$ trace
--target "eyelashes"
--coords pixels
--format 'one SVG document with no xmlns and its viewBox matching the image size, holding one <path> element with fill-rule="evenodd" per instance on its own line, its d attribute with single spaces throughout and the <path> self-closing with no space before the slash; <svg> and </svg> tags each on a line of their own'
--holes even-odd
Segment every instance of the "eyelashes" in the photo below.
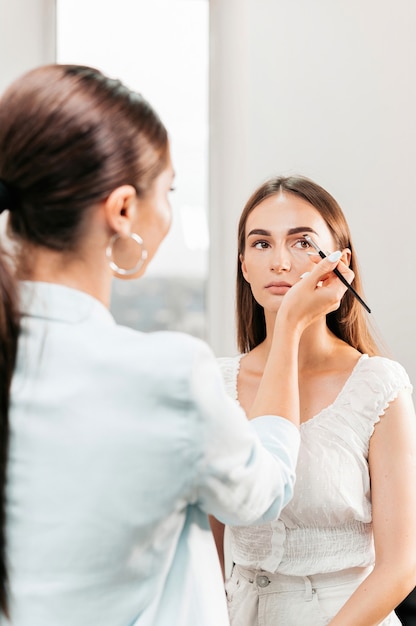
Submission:
<svg viewBox="0 0 416 626">
<path fill-rule="evenodd" d="M 298 238 L 295 243 L 294 245 L 296 246 L 298 244 L 306 244 L 301 246 L 299 246 L 303 249 L 310 249 L 311 247 L 310 243 L 304 238 Z"/>
<path fill-rule="evenodd" d="M 265 249 L 269 247 L 270 247 L 270 243 L 268 241 L 262 240 L 257 240 L 251 244 L 251 247 L 259 249 Z"/>
<path fill-rule="evenodd" d="M 306 239 L 302 237 L 298 237 L 292 242 L 289 241 L 289 247 L 301 250 L 309 251 L 312 250 L 312 246 Z M 268 240 L 262 239 L 258 239 L 250 243 L 250 247 L 256 249 L 262 250 L 272 247 L 274 242 Z"/>
</svg>

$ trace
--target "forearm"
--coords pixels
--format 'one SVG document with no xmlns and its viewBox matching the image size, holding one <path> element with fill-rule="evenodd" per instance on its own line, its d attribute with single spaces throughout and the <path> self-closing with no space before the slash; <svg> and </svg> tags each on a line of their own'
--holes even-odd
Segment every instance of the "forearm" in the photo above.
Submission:
<svg viewBox="0 0 416 626">
<path fill-rule="evenodd" d="M 248 423 L 243 410 L 226 393 L 218 366 L 212 353 L 202 342 L 195 351 L 190 382 L 190 393 L 196 414 L 194 436 L 195 445 L 192 449 L 192 455 L 198 459 L 194 476 L 195 498 L 200 508 L 225 523 L 241 525 L 267 522 L 276 519 L 292 494 L 295 470 L 300 438 L 298 428 L 284 418 L 266 416 L 260 417 Z"/>
<path fill-rule="evenodd" d="M 301 331 L 282 316 L 276 325 L 269 355 L 258 390 L 255 400 L 248 415 L 249 419 L 262 415 L 278 415 L 292 421 L 297 427 L 299 423 L 299 400 L 298 377 L 298 350 Z"/>
<path fill-rule="evenodd" d="M 390 563 L 383 566 L 375 567 L 371 574 L 363 581 L 333 619 L 329 622 L 328 626 L 377 626 L 386 618 L 411 590 L 415 585 L 414 574 L 396 563 Z"/>
<path fill-rule="evenodd" d="M 251 419 L 260 415 L 279 415 L 299 426 L 298 351 L 299 343 L 303 329 L 329 312 L 338 308 L 340 300 L 346 289 L 344 285 L 332 271 L 338 263 L 341 253 L 335 258 L 326 257 L 317 266 L 302 282 L 294 285 L 286 294 L 277 314 L 270 352 L 256 398 L 248 416 Z M 342 262 L 339 266 L 347 280 L 352 280 L 353 274 Z M 317 283 L 322 284 L 318 289 Z"/>
</svg>

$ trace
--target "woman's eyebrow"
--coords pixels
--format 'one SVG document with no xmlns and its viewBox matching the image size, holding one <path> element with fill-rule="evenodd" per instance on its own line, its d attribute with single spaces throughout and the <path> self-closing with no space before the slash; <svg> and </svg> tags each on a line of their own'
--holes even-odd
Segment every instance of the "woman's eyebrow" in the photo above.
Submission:
<svg viewBox="0 0 416 626">
<path fill-rule="evenodd" d="M 263 229 L 254 229 L 250 231 L 247 236 L 248 237 L 252 235 L 258 235 L 267 236 L 271 236 L 271 232 Z"/>
<path fill-rule="evenodd" d="M 302 226 L 300 227 L 296 227 L 288 230 L 286 234 L 291 235 L 302 233 L 312 233 L 316 235 L 318 235 L 318 233 L 310 227 L 306 226 Z"/>
<path fill-rule="evenodd" d="M 287 231 L 287 235 L 292 235 L 302 233 L 312 233 L 318 235 L 316 231 L 310 227 L 306 226 L 301 226 L 299 227 L 292 228 Z M 269 231 L 264 229 L 252 229 L 247 235 L 248 238 L 253 235 L 270 236 L 273 234 Z"/>
</svg>

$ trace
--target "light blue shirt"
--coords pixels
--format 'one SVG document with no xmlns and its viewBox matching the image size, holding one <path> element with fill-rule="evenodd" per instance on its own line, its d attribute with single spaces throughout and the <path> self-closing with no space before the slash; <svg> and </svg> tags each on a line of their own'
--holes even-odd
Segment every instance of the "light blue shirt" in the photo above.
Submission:
<svg viewBox="0 0 416 626">
<path fill-rule="evenodd" d="M 56 284 L 22 282 L 22 308 L 24 312 L 16 369 L 12 385 L 7 500 L 7 540 L 13 626 L 225 626 L 228 622 L 219 566 L 207 518 L 209 512 L 227 524 L 252 524 L 275 519 L 292 494 L 299 439 L 298 429 L 281 417 L 265 416 L 248 423 L 242 410 L 227 395 L 215 358 L 205 343 L 182 334 L 165 332 L 145 334 L 117 325 L 108 310 L 98 301 L 84 293 Z"/>
</svg>

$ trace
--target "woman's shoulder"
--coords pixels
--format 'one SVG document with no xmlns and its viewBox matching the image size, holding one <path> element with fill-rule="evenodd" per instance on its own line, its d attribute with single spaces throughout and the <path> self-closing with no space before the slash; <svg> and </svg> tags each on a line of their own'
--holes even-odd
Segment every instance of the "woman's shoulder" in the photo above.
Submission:
<svg viewBox="0 0 416 626">
<path fill-rule="evenodd" d="M 377 381 L 380 386 L 385 389 L 396 388 L 413 388 L 406 370 L 398 361 L 382 356 L 374 356 L 362 355 L 359 362 L 358 374 L 361 379 L 368 382 L 371 387 L 371 381 Z"/>
<path fill-rule="evenodd" d="M 369 356 L 364 353 L 360 358 L 341 394 L 339 406 L 348 415 L 348 419 L 352 419 L 353 414 L 359 417 L 359 421 L 363 426 L 366 422 L 372 426 L 376 423 L 385 412 L 389 404 L 394 401 L 401 391 L 407 389 L 412 391 L 412 386 L 408 375 L 404 367 L 396 361 L 382 356 Z"/>
<path fill-rule="evenodd" d="M 412 391 L 412 386 L 405 368 L 399 362 L 383 356 L 370 356 L 366 354 L 362 354 L 356 363 L 347 381 L 334 402 L 322 411 L 321 419 L 318 423 L 325 426 L 339 437 L 343 431 L 348 441 L 356 441 L 357 436 L 361 442 L 364 450 L 368 450 L 368 443 L 376 425 L 385 413 L 388 407 L 397 397 L 404 390 Z M 356 434 L 351 439 L 351 429 Z"/>
<path fill-rule="evenodd" d="M 125 349 L 145 355 L 153 361 L 158 361 L 162 367 L 162 363 L 178 364 L 182 361 L 188 362 L 190 365 L 201 355 L 205 356 L 209 355 L 214 359 L 211 349 L 206 342 L 199 338 L 185 333 L 174 331 L 166 331 L 142 332 L 132 329 L 126 327 L 118 326 L 116 333 L 121 344 L 123 344 Z"/>
<path fill-rule="evenodd" d="M 207 343 L 199 338 L 175 331 L 159 331 L 147 333 L 142 333 L 126 328 L 119 327 L 117 332 L 118 338 L 118 344 L 114 350 L 114 357 L 112 361 L 112 367 L 116 366 L 121 378 L 125 379 L 127 387 L 133 379 L 135 393 L 140 394 L 144 393 L 158 397 L 162 403 L 166 400 L 167 404 L 185 407 L 185 412 L 192 406 L 202 380 L 209 384 L 208 377 L 222 382 L 214 354 Z"/>
</svg>

